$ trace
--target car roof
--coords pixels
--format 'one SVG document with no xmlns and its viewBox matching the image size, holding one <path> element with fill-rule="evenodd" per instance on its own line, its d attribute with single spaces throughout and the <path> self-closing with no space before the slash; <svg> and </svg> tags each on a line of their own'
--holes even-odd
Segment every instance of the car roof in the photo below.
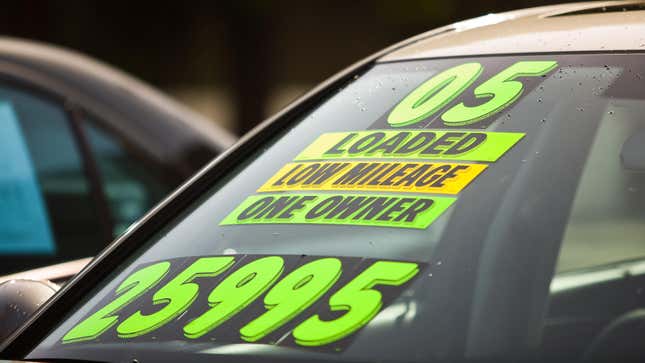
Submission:
<svg viewBox="0 0 645 363">
<path fill-rule="evenodd" d="M 587 2 L 538 7 L 496 14 L 491 14 L 441 27 L 419 35 L 408 45 L 395 49 L 382 57 L 377 61 L 382 62 L 430 58 L 483 55 L 559 52 L 604 51 L 645 50 L 645 1 L 613 1 L 611 2 Z"/>
<path fill-rule="evenodd" d="M 104 117 L 101 121 L 138 141 L 139 145 L 154 153 L 164 153 L 157 156 L 161 159 L 172 159 L 173 152 L 178 154 L 181 148 L 192 140 L 198 139 L 220 153 L 235 142 L 236 138 L 231 134 L 208 119 L 187 108 L 155 89 L 128 75 L 105 64 L 77 52 L 60 47 L 27 40 L 0 36 L 0 66 L 9 70 L 4 72 L 21 79 L 32 73 L 38 77 L 26 77 L 41 80 L 38 85 L 49 83 L 56 85 L 50 87 L 86 107 L 92 105 L 113 117 Z"/>
</svg>

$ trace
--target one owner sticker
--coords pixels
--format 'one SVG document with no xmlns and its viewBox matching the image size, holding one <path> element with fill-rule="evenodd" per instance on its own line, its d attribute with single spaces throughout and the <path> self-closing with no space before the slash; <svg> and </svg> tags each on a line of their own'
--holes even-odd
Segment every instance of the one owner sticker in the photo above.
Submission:
<svg viewBox="0 0 645 363">
<path fill-rule="evenodd" d="M 404 195 L 356 194 L 260 194 L 249 197 L 223 220 L 219 225 L 266 224 L 325 224 L 375 226 L 425 229 L 454 202 L 456 198 L 440 197 L 427 197 Z"/>
</svg>

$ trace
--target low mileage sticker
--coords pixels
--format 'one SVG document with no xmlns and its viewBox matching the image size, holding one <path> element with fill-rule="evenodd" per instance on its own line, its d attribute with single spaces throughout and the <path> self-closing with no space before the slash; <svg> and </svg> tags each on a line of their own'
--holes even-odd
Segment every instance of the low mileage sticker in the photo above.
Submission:
<svg viewBox="0 0 645 363">
<path fill-rule="evenodd" d="M 62 339 L 63 344 L 87 342 L 160 341 L 179 340 L 236 343 L 243 342 L 305 347 L 317 347 L 324 350 L 339 351 L 350 343 L 352 336 L 365 326 L 385 307 L 426 267 L 425 263 L 416 262 L 339 257 L 242 255 L 214 256 L 178 258 L 142 265 L 122 281 L 113 293 L 102 301 L 97 309 L 68 331 Z"/>
<path fill-rule="evenodd" d="M 486 168 L 486 164 L 464 164 L 417 162 L 301 162 L 287 164 L 260 188 L 258 192 L 288 191 L 295 190 L 382 191 L 428 193 L 451 194 L 457 194 Z"/>
</svg>

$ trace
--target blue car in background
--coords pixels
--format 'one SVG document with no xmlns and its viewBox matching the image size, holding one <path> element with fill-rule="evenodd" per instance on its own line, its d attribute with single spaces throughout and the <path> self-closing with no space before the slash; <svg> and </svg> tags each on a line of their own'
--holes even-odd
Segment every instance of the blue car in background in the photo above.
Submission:
<svg viewBox="0 0 645 363">
<path fill-rule="evenodd" d="M 124 74 L 80 54 L 54 47 L 16 39 L 0 38 L 0 276 L 94 255 L 179 184 L 234 142 L 233 136 L 210 121 L 181 106 L 159 92 Z M 43 276 L 53 280 L 67 277 L 84 265 L 85 261 L 59 276 Z"/>
</svg>

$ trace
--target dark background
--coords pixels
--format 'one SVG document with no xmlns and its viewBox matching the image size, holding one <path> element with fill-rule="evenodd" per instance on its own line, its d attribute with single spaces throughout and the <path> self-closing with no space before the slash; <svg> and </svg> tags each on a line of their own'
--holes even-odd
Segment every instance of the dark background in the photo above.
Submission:
<svg viewBox="0 0 645 363">
<path fill-rule="evenodd" d="M 80 51 L 126 71 L 169 93 L 237 134 L 243 133 L 316 84 L 348 65 L 395 42 L 445 24 L 490 13 L 562 2 L 549 0 L 496 0 L 478 1 L 456 0 L 360 1 L 332 1 L 322 2 L 253 0 L 249 1 L 159 2 L 115 1 L 96 3 L 88 1 L 50 1 L 24 0 L 3 3 L 0 19 L 0 34 L 52 43 Z"/>
</svg>

